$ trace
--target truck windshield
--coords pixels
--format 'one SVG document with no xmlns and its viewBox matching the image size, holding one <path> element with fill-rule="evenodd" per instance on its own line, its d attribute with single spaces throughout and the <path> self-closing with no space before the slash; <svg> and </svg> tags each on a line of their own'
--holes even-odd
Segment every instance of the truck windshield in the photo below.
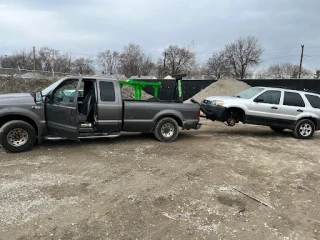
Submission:
<svg viewBox="0 0 320 240">
<path fill-rule="evenodd" d="M 235 95 L 235 96 L 239 98 L 250 99 L 260 93 L 263 89 L 264 88 L 260 88 L 254 87 L 252 88 L 250 88 L 239 93 Z"/>
<path fill-rule="evenodd" d="M 55 82 L 46 88 L 41 91 L 43 96 L 45 96 L 59 85 L 64 79 L 64 78 L 61 79 Z"/>
</svg>

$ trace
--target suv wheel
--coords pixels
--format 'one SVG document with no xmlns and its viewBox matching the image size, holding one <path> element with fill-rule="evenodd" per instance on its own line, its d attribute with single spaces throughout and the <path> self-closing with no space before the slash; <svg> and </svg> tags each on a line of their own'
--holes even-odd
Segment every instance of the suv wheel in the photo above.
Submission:
<svg viewBox="0 0 320 240">
<path fill-rule="evenodd" d="M 171 142 L 175 140 L 178 135 L 178 127 L 179 127 L 175 119 L 168 117 L 166 117 L 161 119 L 156 123 L 154 131 L 154 135 L 156 139 L 162 142 Z"/>
<path fill-rule="evenodd" d="M 315 131 L 315 125 L 311 120 L 307 119 L 303 119 L 299 121 L 298 121 L 293 132 L 294 136 L 297 138 L 304 139 L 308 139 L 312 137 Z"/>
<path fill-rule="evenodd" d="M 272 130 L 278 133 L 280 133 L 284 131 L 286 129 L 284 128 L 274 127 L 270 127 L 271 129 Z"/>
<path fill-rule="evenodd" d="M 6 151 L 15 153 L 20 152 L 27 151 L 33 146 L 36 139 L 36 133 L 33 127 L 28 123 L 24 121 L 15 120 L 5 123 L 0 129 L 0 144 Z"/>
</svg>

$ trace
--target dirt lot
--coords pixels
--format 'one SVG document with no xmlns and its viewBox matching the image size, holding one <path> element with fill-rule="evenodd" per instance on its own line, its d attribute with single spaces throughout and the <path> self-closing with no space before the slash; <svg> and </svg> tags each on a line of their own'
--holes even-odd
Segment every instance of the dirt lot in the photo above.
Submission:
<svg viewBox="0 0 320 240">
<path fill-rule="evenodd" d="M 81 143 L 74 143 L 70 141 L 45 142 L 29 152 L 20 154 L 8 154 L 0 150 L 0 240 L 18 239 L 22 240 L 29 239 L 320 239 L 320 160 L 319 156 L 320 132 L 311 141 L 294 140 L 290 132 L 277 134 L 265 127 L 245 126 L 241 125 L 231 128 L 218 123 L 204 122 L 204 127 L 197 131 L 183 131 L 174 143 L 166 144 L 158 142 L 148 135 L 136 134 L 129 134 L 116 139 L 87 140 Z M 228 188 L 225 182 L 269 204 L 275 208 L 270 208 Z"/>
</svg>

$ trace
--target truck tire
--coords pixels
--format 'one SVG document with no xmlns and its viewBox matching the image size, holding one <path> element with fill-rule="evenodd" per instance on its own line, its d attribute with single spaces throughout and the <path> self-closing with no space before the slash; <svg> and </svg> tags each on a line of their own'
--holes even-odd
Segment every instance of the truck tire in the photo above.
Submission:
<svg viewBox="0 0 320 240">
<path fill-rule="evenodd" d="M 35 142 L 36 138 L 36 133 L 34 128 L 28 123 L 24 121 L 17 120 L 13 120 L 6 123 L 0 128 L 0 145 L 8 152 L 16 153 L 21 152 L 27 151 L 27 150 L 31 149 Z"/>
<path fill-rule="evenodd" d="M 281 133 L 286 129 L 284 128 L 275 127 L 271 127 L 269 128 L 275 132 L 280 133 Z"/>
<path fill-rule="evenodd" d="M 174 119 L 170 117 L 166 117 L 161 119 L 156 123 L 154 131 L 154 135 L 156 139 L 162 142 L 171 142 L 175 140 L 178 135 L 179 131 L 179 127 L 175 119 Z"/>
<path fill-rule="evenodd" d="M 311 138 L 314 134 L 315 130 L 315 125 L 312 120 L 307 119 L 303 119 L 299 121 L 298 122 L 295 127 L 294 131 L 293 129 L 293 134 L 296 138 L 303 139 L 307 139 Z"/>
</svg>

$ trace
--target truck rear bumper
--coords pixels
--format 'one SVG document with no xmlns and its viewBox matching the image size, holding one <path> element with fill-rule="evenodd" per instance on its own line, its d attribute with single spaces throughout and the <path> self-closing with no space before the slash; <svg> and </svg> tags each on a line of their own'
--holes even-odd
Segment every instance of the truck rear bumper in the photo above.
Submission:
<svg viewBox="0 0 320 240">
<path fill-rule="evenodd" d="M 200 128 L 202 124 L 198 122 L 200 121 L 198 120 L 186 120 L 183 124 L 182 128 L 183 130 L 185 129 L 189 130 L 192 129 L 196 129 L 196 130 Z"/>
</svg>

